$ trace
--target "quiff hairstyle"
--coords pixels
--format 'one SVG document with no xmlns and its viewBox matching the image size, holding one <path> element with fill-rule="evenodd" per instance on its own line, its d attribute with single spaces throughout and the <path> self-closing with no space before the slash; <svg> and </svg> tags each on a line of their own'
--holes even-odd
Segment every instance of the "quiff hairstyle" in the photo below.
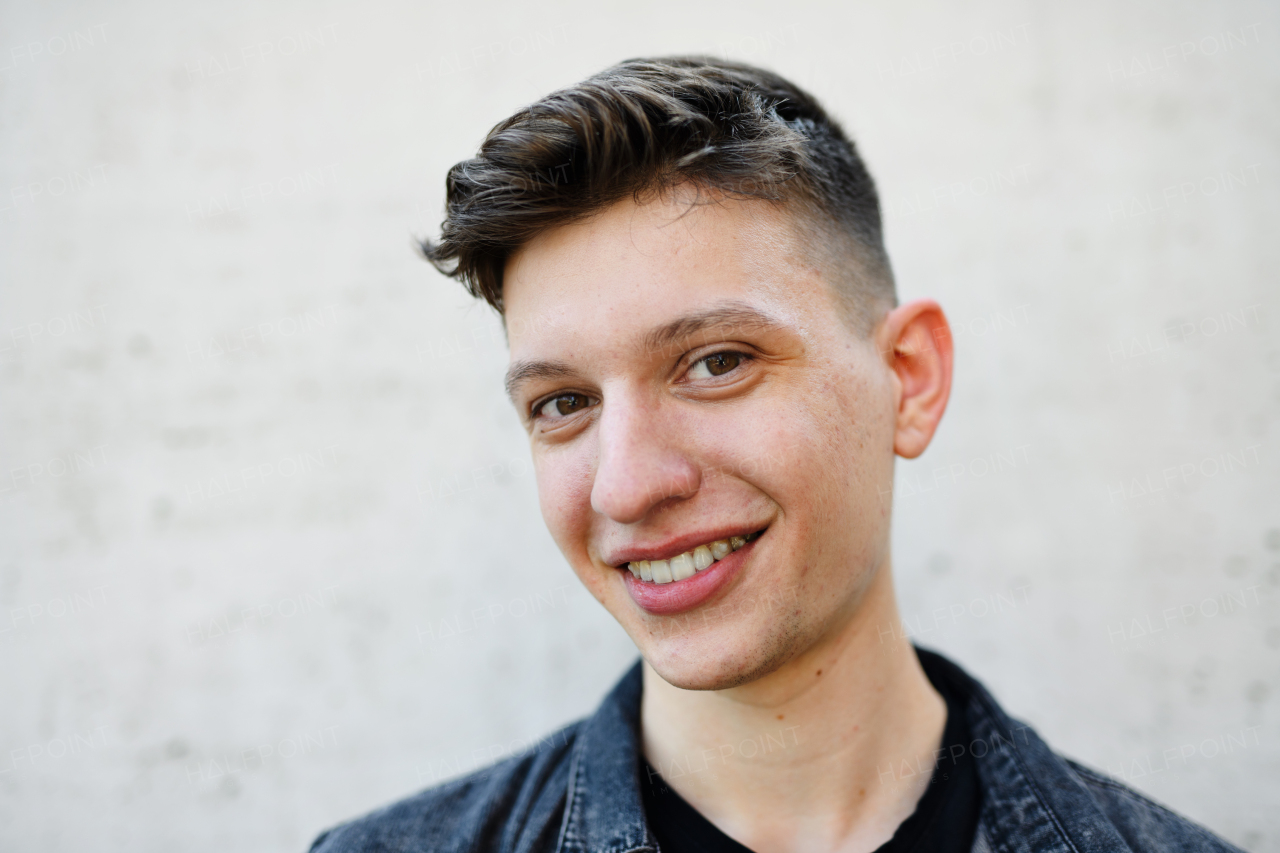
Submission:
<svg viewBox="0 0 1280 853">
<path fill-rule="evenodd" d="M 785 207 L 805 221 L 798 231 L 823 260 L 852 325 L 865 335 L 883 312 L 897 304 L 893 278 L 885 248 L 876 187 L 853 143 L 811 95 L 777 74 L 748 65 L 697 56 L 628 60 L 523 108 L 490 130 L 476 157 L 458 163 L 448 172 L 446 210 L 440 241 L 422 241 L 421 252 L 442 273 L 460 279 L 468 291 L 503 313 L 503 270 L 512 254 L 542 231 L 588 217 L 631 195 L 639 203 L 678 187 L 694 187 L 699 202 L 755 198 Z"/>
</svg>

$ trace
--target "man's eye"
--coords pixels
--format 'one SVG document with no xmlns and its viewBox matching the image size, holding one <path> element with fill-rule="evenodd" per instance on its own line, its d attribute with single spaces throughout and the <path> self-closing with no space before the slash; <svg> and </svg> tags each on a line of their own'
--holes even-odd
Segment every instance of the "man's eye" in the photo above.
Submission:
<svg viewBox="0 0 1280 853">
<path fill-rule="evenodd" d="M 737 368 L 746 358 L 743 354 L 734 352 L 722 352 L 705 357 L 696 362 L 689 371 L 690 378 L 702 379 L 720 376 L 728 373 Z"/>
<path fill-rule="evenodd" d="M 565 417 L 576 413 L 588 407 L 591 401 L 586 395 L 574 393 L 566 393 L 549 399 L 540 404 L 535 411 L 534 415 L 550 418 Z"/>
</svg>

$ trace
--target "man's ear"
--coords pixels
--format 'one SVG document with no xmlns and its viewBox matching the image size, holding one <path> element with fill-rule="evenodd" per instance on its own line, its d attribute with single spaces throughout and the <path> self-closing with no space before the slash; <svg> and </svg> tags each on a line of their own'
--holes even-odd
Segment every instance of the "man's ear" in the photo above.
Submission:
<svg viewBox="0 0 1280 853">
<path fill-rule="evenodd" d="M 934 300 L 922 299 L 895 308 L 883 318 L 875 334 L 877 346 L 894 375 L 896 412 L 894 452 L 905 458 L 915 458 L 925 451 L 935 432 L 947 405 L 953 372 L 953 343 L 949 325 L 940 306 Z"/>
</svg>

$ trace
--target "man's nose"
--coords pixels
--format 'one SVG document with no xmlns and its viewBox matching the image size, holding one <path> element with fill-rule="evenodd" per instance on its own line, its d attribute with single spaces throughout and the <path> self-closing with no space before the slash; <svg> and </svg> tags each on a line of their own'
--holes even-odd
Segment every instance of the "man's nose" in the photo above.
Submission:
<svg viewBox="0 0 1280 853">
<path fill-rule="evenodd" d="M 697 492 L 701 484 L 700 469 L 682 450 L 688 443 L 679 440 L 679 424 L 664 422 L 652 406 L 645 406 L 633 401 L 615 401 L 613 405 L 604 403 L 597 427 L 598 461 L 591 497 L 591 508 L 618 523 L 630 524 L 644 519 L 649 512 L 666 501 L 687 497 Z"/>
</svg>

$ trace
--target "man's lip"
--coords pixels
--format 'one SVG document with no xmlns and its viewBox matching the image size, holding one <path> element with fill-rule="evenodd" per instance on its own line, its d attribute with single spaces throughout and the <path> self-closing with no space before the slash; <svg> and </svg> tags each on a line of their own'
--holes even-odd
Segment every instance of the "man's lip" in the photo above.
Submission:
<svg viewBox="0 0 1280 853">
<path fill-rule="evenodd" d="M 719 540 L 726 540 L 734 536 L 746 537 L 764 530 L 767 524 L 754 525 L 737 525 L 686 534 L 649 545 L 639 545 L 618 549 L 606 555 L 605 561 L 608 565 L 624 570 L 627 563 L 639 561 L 668 560 L 692 550 L 701 545 L 706 545 Z"/>
<path fill-rule="evenodd" d="M 686 579 L 665 584 L 657 584 L 643 581 L 626 570 L 622 572 L 623 581 L 632 600 L 642 609 L 654 616 L 669 616 L 678 614 L 723 597 L 734 584 L 762 538 L 758 537 L 705 569 Z"/>
</svg>

